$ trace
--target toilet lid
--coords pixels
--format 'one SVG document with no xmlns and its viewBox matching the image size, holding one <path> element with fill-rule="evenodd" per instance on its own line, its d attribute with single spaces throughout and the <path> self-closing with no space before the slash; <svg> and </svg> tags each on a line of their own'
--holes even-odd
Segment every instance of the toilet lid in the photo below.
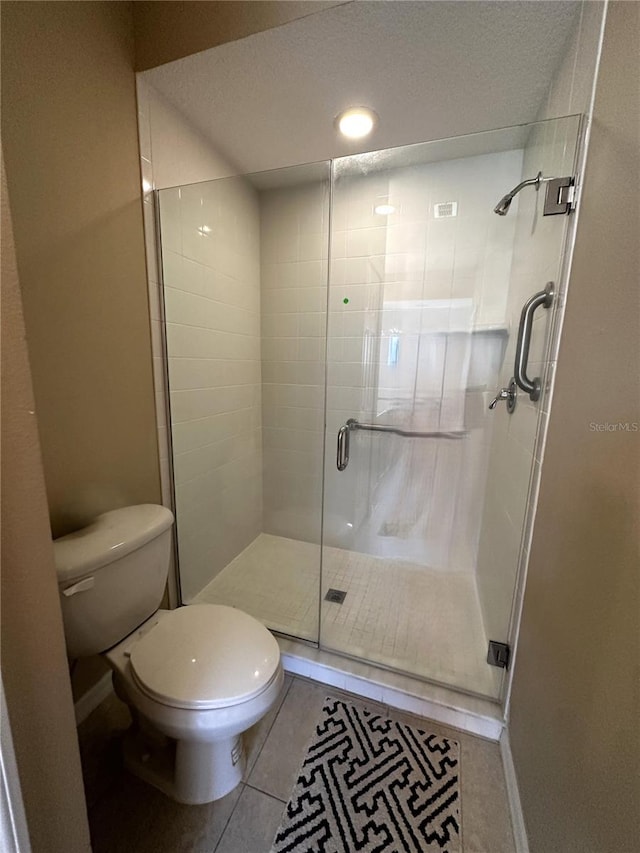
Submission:
<svg viewBox="0 0 640 853">
<path fill-rule="evenodd" d="M 232 705 L 252 698 L 265 688 L 277 670 L 280 658 L 279 646 L 268 630 L 254 618 L 234 608 L 220 605 L 203 604 L 181 607 L 167 614 L 132 647 L 130 661 L 134 678 L 143 692 L 163 704 L 186 709 L 212 709 Z"/>
</svg>

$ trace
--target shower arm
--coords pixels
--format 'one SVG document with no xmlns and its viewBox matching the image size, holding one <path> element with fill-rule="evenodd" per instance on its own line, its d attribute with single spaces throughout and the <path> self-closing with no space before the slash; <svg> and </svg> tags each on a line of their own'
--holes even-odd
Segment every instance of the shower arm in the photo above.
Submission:
<svg viewBox="0 0 640 853">
<path fill-rule="evenodd" d="M 537 177 L 524 180 L 502 198 L 494 208 L 494 213 L 504 217 L 508 212 L 514 197 L 524 188 L 528 186 L 535 186 L 537 192 L 542 183 L 547 183 L 547 188 L 543 208 L 543 216 L 562 214 L 569 214 L 576 206 L 576 180 L 574 176 L 554 177 L 543 177 L 542 172 L 538 172 Z"/>
</svg>

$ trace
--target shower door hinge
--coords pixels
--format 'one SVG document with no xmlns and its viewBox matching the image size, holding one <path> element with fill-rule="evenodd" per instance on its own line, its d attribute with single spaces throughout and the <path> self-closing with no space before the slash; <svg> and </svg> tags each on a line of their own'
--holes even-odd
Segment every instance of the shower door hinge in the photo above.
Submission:
<svg viewBox="0 0 640 853">
<path fill-rule="evenodd" d="M 575 206 L 575 179 L 571 176 L 556 178 L 551 179 L 547 182 L 544 206 L 543 211 L 544 216 L 569 213 Z"/>
<path fill-rule="evenodd" d="M 510 647 L 508 644 L 495 641 L 489 641 L 487 657 L 487 663 L 493 666 L 508 669 L 510 654 Z"/>
</svg>

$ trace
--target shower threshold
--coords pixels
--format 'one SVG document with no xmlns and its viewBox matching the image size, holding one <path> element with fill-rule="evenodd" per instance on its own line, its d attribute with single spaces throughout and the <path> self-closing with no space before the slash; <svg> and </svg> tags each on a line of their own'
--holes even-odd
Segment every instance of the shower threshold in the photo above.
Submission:
<svg viewBox="0 0 640 853">
<path fill-rule="evenodd" d="M 496 701 L 466 694 L 454 689 L 432 683 L 321 649 L 293 639 L 277 636 L 284 668 L 291 674 L 308 678 L 312 680 L 403 711 L 441 723 L 493 741 L 499 741 L 505 725 L 501 704 Z"/>
</svg>

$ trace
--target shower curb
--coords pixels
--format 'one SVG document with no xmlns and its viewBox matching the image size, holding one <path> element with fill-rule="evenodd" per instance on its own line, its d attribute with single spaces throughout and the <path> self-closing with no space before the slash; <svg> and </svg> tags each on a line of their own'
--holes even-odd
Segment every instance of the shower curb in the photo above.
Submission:
<svg viewBox="0 0 640 853">
<path fill-rule="evenodd" d="M 383 703 L 402 711 L 418 715 L 492 741 L 500 742 L 504 728 L 501 706 L 489 700 L 463 694 L 449 688 L 427 683 L 394 672 L 337 655 L 278 636 L 283 666 L 288 673 L 309 678 L 332 687 L 344 690 L 367 699 Z"/>
</svg>

